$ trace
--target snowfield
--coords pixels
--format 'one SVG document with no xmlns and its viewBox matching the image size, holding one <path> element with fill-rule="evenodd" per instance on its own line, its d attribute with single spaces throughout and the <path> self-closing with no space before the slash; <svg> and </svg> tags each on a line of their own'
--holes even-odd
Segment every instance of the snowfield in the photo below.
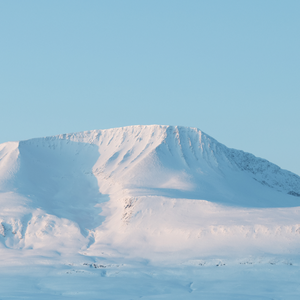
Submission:
<svg viewBox="0 0 300 300">
<path fill-rule="evenodd" d="M 105 130 L 99 130 L 0 144 L 0 299 L 299 299 L 300 231 L 300 177 L 265 160 L 244 152 L 228 148 L 196 128 L 151 125 L 153 126 L 134 126 Z"/>
</svg>

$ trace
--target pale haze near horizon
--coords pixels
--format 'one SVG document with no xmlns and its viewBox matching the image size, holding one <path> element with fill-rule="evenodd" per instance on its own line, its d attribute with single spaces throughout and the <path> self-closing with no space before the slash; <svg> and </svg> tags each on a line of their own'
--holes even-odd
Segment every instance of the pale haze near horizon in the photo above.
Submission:
<svg viewBox="0 0 300 300">
<path fill-rule="evenodd" d="M 299 19 L 300 1 L 207 2 L 201 1 L 117 1 L 105 2 L 96 1 L 4 2 L 0 4 L 0 80 L 1 92 L 0 143 L 13 140 L 21 140 L 64 133 L 141 124 L 165 124 L 197 127 L 227 146 L 252 153 L 300 175 L 299 152 L 300 148 L 299 129 L 300 94 L 299 90 L 300 74 L 300 62 Z"/>
</svg>

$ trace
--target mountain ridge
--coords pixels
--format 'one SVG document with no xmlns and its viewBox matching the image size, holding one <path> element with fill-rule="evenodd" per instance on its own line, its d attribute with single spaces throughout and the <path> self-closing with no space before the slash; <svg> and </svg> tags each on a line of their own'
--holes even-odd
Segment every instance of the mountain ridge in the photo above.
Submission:
<svg viewBox="0 0 300 300">
<path fill-rule="evenodd" d="M 179 126 L 145 125 L 143 126 L 130 126 L 111 129 L 87 131 L 76 133 L 59 135 L 51 137 L 30 139 L 26 141 L 3 143 L 0 152 L 0 163 L 1 169 L 7 170 L 8 166 L 4 167 L 5 161 L 5 156 L 16 155 L 16 151 L 20 151 L 23 147 L 36 144 L 36 147 L 46 147 L 46 144 L 54 150 L 62 146 L 59 141 L 73 142 L 88 145 L 96 145 L 99 149 L 99 159 L 101 161 L 94 170 L 96 172 L 106 172 L 110 177 L 113 173 L 120 172 L 126 172 L 129 166 L 137 163 L 155 152 L 155 156 L 161 161 L 165 159 L 164 165 L 168 162 L 170 167 L 175 164 L 179 165 L 183 169 L 198 169 L 199 173 L 211 168 L 219 171 L 223 169 L 224 162 L 229 167 L 247 172 L 251 177 L 262 184 L 270 187 L 282 192 L 295 196 L 300 196 L 300 177 L 290 171 L 284 170 L 264 159 L 256 157 L 252 154 L 239 150 L 228 148 L 200 130 L 196 128 L 192 128 Z M 13 151 L 8 152 L 2 158 L 4 149 L 6 146 L 10 148 L 14 145 Z M 168 156 L 169 154 L 177 160 L 166 160 L 163 156 Z M 17 161 L 13 169 L 10 165 L 10 169 L 16 171 L 18 163 Z M 76 153 L 72 153 L 78 156 L 79 148 Z M 129 142 L 129 147 L 125 144 Z M 123 169 L 119 166 L 123 165 Z"/>
</svg>

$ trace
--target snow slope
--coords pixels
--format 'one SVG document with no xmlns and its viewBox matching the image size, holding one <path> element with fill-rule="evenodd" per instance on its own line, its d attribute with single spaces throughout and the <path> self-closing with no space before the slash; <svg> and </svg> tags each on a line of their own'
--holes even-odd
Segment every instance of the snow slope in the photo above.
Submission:
<svg viewBox="0 0 300 300">
<path fill-rule="evenodd" d="M 24 249 L 48 249 L 96 255 L 104 251 L 151 257 L 156 252 L 175 252 L 193 249 L 205 253 L 247 249 L 263 251 L 292 251 L 293 247 L 297 248 L 300 229 L 299 213 L 300 177 L 269 162 L 244 152 L 228 148 L 197 129 L 191 128 L 153 125 L 149 126 L 135 126 L 105 130 L 99 130 L 2 144 L 0 149 L 1 225 L 1 243 L 9 248 Z M 288 241 L 288 245 L 275 246 L 280 240 Z"/>
<path fill-rule="evenodd" d="M 269 162 L 245 152 L 228 148 L 196 128 L 152 125 L 154 126 L 134 126 L 104 130 L 99 130 L 0 144 L 0 261 L 2 265 L 35 264 L 45 266 L 77 262 L 76 272 L 98 260 L 120 265 L 124 260 L 134 265 L 142 261 L 142 267 L 137 271 L 140 276 L 146 261 L 156 264 L 179 264 L 193 268 L 204 263 L 211 266 L 224 265 L 220 262 L 226 260 L 237 267 L 242 262 L 259 261 L 259 257 L 271 257 L 266 264 L 274 260 L 282 264 L 298 257 L 300 242 L 300 177 Z M 93 276 L 84 269 L 82 275 Z M 183 289 L 189 293 L 193 288 Z"/>
</svg>

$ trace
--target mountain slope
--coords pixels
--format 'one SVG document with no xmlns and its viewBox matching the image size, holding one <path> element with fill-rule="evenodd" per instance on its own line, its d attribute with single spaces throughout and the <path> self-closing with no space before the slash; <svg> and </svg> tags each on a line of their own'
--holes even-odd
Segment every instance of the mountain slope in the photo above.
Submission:
<svg viewBox="0 0 300 300">
<path fill-rule="evenodd" d="M 115 256 L 119 253 L 151 257 L 155 252 L 188 251 L 195 253 L 219 253 L 226 251 L 292 251 L 298 247 L 300 188 L 300 177 L 265 160 L 244 152 L 228 148 L 196 128 L 152 125 L 154 126 L 135 126 L 62 135 L 0 145 L 0 193 L 1 217 L 0 240 L 5 248 L 57 251 L 61 253 L 86 253 L 83 255 L 98 255 L 105 252 Z M 283 240 L 287 246 L 282 246 Z"/>
</svg>

